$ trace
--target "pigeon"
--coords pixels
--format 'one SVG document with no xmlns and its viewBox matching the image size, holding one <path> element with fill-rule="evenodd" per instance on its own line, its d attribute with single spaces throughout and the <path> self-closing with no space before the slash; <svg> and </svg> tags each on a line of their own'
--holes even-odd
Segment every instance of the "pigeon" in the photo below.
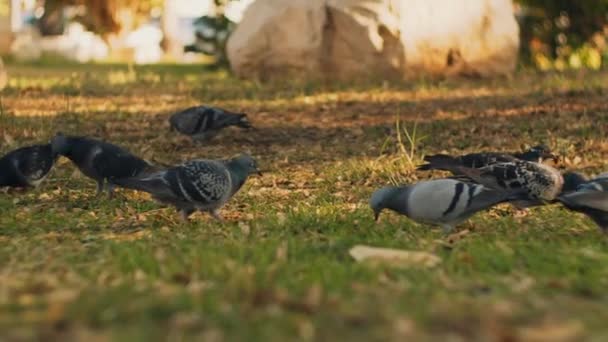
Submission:
<svg viewBox="0 0 608 342">
<path fill-rule="evenodd" d="M 604 173 L 603 173 L 590 180 L 587 180 L 583 182 L 580 182 L 577 187 L 576 190 L 589 190 L 604 191 L 608 191 L 608 174 Z"/>
<path fill-rule="evenodd" d="M 508 192 L 522 190 L 527 194 L 527 198 L 511 202 L 516 206 L 520 208 L 524 208 L 553 202 L 562 191 L 564 182 L 564 178 L 559 171 L 552 167 L 544 164 L 515 159 L 514 161 L 494 164 L 477 169 L 458 166 L 447 168 L 455 174 L 457 179 L 467 179 L 492 189 L 505 191 Z"/>
<path fill-rule="evenodd" d="M 566 172 L 561 176 L 563 176 L 564 182 L 562 189 L 562 194 L 572 192 L 578 190 L 581 186 L 590 181 L 586 176 L 582 174 L 577 172 L 573 172 L 569 171 L 570 172 Z"/>
<path fill-rule="evenodd" d="M 10 152 L 0 159 L 0 187 L 15 187 L 19 188 L 36 187 L 43 181 L 51 170 L 58 156 L 49 143 L 44 145 L 35 145 L 20 148 Z"/>
<path fill-rule="evenodd" d="M 452 167 L 457 166 L 462 166 L 470 168 L 479 168 L 499 163 L 511 162 L 517 159 L 541 163 L 544 159 L 551 158 L 556 160 L 557 156 L 553 154 L 548 146 L 544 145 L 538 145 L 520 153 L 509 153 L 489 152 L 473 153 L 454 157 L 443 154 L 439 154 L 423 157 L 427 163 L 419 166 L 417 170 L 447 170 Z"/>
<path fill-rule="evenodd" d="M 158 202 L 172 205 L 180 211 L 182 218 L 186 221 L 193 212 L 197 210 L 209 213 L 218 220 L 222 220 L 219 211 L 224 204 L 241 188 L 250 174 L 255 173 L 261 174 L 254 159 L 246 153 L 237 157 L 226 160 L 206 160 L 202 159 L 189 161 L 177 166 L 164 170 L 134 177 L 115 180 L 117 184 L 123 187 L 150 193 Z"/>
<path fill-rule="evenodd" d="M 560 195 L 557 199 L 562 204 L 568 209 L 577 212 L 583 213 L 594 221 L 604 233 L 608 233 L 608 192 L 604 190 L 598 190 L 581 188 L 582 189 Z"/>
<path fill-rule="evenodd" d="M 373 193 L 369 203 L 377 221 L 382 210 L 389 209 L 406 216 L 419 223 L 427 223 L 443 227 L 444 233 L 449 233 L 454 227 L 474 214 L 498 204 L 518 199 L 520 190 L 512 191 L 493 190 L 482 185 L 451 179 L 436 179 L 405 186 L 390 186 L 379 189 Z"/>
<path fill-rule="evenodd" d="M 245 113 L 233 113 L 222 109 L 204 106 L 197 106 L 183 110 L 172 115 L 169 120 L 170 128 L 174 129 L 183 134 L 189 136 L 196 141 L 202 141 L 210 139 L 216 135 L 221 130 L 229 126 L 237 126 L 243 128 L 250 128 L 252 127 Z"/>
<path fill-rule="evenodd" d="M 97 182 L 97 195 L 101 194 L 105 188 L 111 197 L 116 184 L 115 180 L 122 178 L 135 176 L 143 172 L 153 169 L 152 165 L 120 147 L 110 143 L 86 137 L 78 136 L 68 136 L 58 133 L 51 141 L 54 150 L 71 160 L 79 169 L 85 175 L 93 179 Z"/>
<path fill-rule="evenodd" d="M 564 175 L 565 184 L 562 193 L 556 200 L 569 210 L 582 213 L 588 216 L 598 225 L 602 232 L 608 233 L 608 173 L 603 173 L 590 180 L 582 174 L 575 172 L 566 172 Z"/>
</svg>

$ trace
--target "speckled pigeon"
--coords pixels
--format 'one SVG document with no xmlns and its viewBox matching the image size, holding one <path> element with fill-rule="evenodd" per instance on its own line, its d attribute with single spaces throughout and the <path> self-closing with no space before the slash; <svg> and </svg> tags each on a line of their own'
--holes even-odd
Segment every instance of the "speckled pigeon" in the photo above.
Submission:
<svg viewBox="0 0 608 342">
<path fill-rule="evenodd" d="M 248 155 L 242 155 L 235 158 L 224 160 L 194 160 L 165 170 L 130 178 L 117 180 L 117 184 L 129 188 L 150 193 L 157 201 L 175 206 L 182 213 L 182 217 L 185 221 L 195 210 L 210 212 L 215 219 L 222 220 L 218 210 L 242 187 L 250 174 L 255 173 L 261 174 L 254 159 Z"/>
<path fill-rule="evenodd" d="M 424 159 L 427 163 L 419 166 L 417 170 L 449 170 L 456 166 L 461 166 L 471 168 L 479 168 L 498 163 L 511 162 L 517 159 L 541 163 L 544 160 L 548 158 L 556 159 L 557 157 L 553 154 L 548 146 L 544 145 L 537 145 L 523 152 L 519 153 L 481 152 L 479 153 L 473 153 L 454 157 L 444 154 L 440 154 L 425 156 Z"/>
<path fill-rule="evenodd" d="M 250 128 L 252 127 L 245 113 L 233 113 L 222 109 L 204 106 L 197 106 L 183 110 L 172 115 L 169 120 L 170 127 L 185 135 L 189 136 L 196 141 L 201 141 L 210 139 L 217 134 L 221 130 L 229 126 L 237 126 L 243 128 Z"/>
<path fill-rule="evenodd" d="M 409 186 L 390 186 L 382 188 L 374 192 L 370 201 L 370 206 L 374 212 L 376 221 L 383 209 L 389 209 L 406 216 L 419 223 L 426 223 L 441 226 L 446 234 L 450 232 L 455 226 L 476 213 L 503 202 L 518 199 L 520 190 L 512 191 L 493 190 L 478 184 L 469 183 L 452 179 L 435 179 L 437 180 L 423 181 Z"/>
<path fill-rule="evenodd" d="M 466 178 L 490 188 L 509 192 L 521 190 L 527 194 L 527 198 L 517 201 L 511 202 L 516 206 L 522 208 L 543 204 L 554 201 L 562 191 L 564 180 L 560 172 L 553 167 L 539 163 L 531 162 L 517 159 L 511 162 L 499 163 L 476 169 L 459 166 L 448 168 L 460 179 Z"/>
<path fill-rule="evenodd" d="M 52 139 L 51 143 L 55 151 L 71 160 L 79 169 L 85 175 L 93 179 L 97 182 L 97 194 L 99 195 L 104 189 L 104 185 L 111 197 L 117 179 L 135 176 L 145 171 L 149 171 L 153 168 L 150 164 L 120 147 L 110 143 L 86 137 L 76 136 L 66 136 L 60 133 Z"/>
<path fill-rule="evenodd" d="M 37 145 L 19 148 L 7 154 L 0 159 L 0 187 L 17 187 L 21 188 L 38 186 L 46 177 L 51 170 L 57 158 L 57 154 L 52 148 L 50 144 L 44 145 Z"/>
</svg>

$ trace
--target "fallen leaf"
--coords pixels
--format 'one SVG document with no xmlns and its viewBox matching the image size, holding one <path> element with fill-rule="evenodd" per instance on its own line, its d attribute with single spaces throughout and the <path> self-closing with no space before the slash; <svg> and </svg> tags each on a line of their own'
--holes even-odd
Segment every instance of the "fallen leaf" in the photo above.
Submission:
<svg viewBox="0 0 608 342">
<path fill-rule="evenodd" d="M 6 145 L 11 146 L 14 144 L 14 138 L 10 135 L 6 133 L 4 133 L 4 140 L 6 144 Z"/>
<path fill-rule="evenodd" d="M 422 267 L 433 267 L 437 265 L 441 262 L 441 258 L 431 253 L 419 251 L 410 251 L 386 248 L 373 247 L 361 245 L 358 245 L 350 249 L 349 253 L 357 262 L 371 261 L 375 263 L 384 262 L 398 266 L 406 266 L 413 267 L 417 266 Z"/>
<path fill-rule="evenodd" d="M 38 200 L 44 200 L 42 201 L 50 200 L 51 198 L 51 196 L 47 193 L 43 193 L 38 196 Z"/>
<path fill-rule="evenodd" d="M 238 225 L 238 226 L 243 234 L 246 236 L 249 236 L 250 234 L 250 230 L 251 230 L 249 225 L 243 222 L 239 222 Z"/>
<path fill-rule="evenodd" d="M 555 342 L 578 341 L 582 340 L 584 329 L 583 324 L 578 321 L 569 321 L 565 322 L 545 322 L 537 326 L 525 327 L 519 329 L 519 336 L 521 340 L 531 342 Z"/>
</svg>

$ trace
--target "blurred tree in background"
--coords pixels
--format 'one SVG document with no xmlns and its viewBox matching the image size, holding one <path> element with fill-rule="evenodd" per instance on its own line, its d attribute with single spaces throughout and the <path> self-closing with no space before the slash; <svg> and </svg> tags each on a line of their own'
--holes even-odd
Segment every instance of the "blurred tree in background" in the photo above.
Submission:
<svg viewBox="0 0 608 342">
<path fill-rule="evenodd" d="M 139 21 L 147 19 L 153 7 L 159 7 L 163 5 L 163 0 L 46 0 L 44 3 L 44 13 L 39 23 L 42 34 L 53 34 L 56 32 L 62 32 L 64 22 L 62 22 L 64 16 L 63 11 L 66 6 L 80 7 L 83 11 L 77 11 L 74 15 L 73 19 L 78 21 L 84 25 L 87 29 L 106 37 L 110 34 L 117 33 L 124 29 L 131 29 L 138 24 Z"/>
<path fill-rule="evenodd" d="M 608 0 L 515 0 L 520 6 L 520 22 L 522 51 L 523 59 L 533 62 L 536 66 L 544 70 L 553 69 L 579 68 L 584 67 L 597 69 L 604 65 L 608 65 Z"/>
<path fill-rule="evenodd" d="M 556 69 L 579 68 L 583 67 L 595 69 L 608 65 L 608 0 L 514 0 L 518 8 L 518 15 L 521 31 L 522 60 L 533 64 L 543 70 Z M 122 31 L 132 29 L 148 18 L 151 9 L 157 7 L 166 9 L 171 0 L 45 0 L 44 4 L 45 10 L 39 24 L 42 34 L 53 34 L 64 30 L 64 7 L 69 6 L 84 9 L 75 15 L 75 19 L 82 23 L 87 29 L 102 35 L 105 39 Z M 193 45 L 186 47 L 187 51 L 195 51 L 214 56 L 220 61 L 225 61 L 224 49 L 228 37 L 235 25 L 226 18 L 223 10 L 229 2 L 239 0 L 214 0 L 215 10 L 194 22 L 197 40 Z M 166 31 L 175 26 L 174 21 L 163 18 L 163 29 Z M 162 41 L 166 51 L 175 50 L 171 41 Z"/>
</svg>

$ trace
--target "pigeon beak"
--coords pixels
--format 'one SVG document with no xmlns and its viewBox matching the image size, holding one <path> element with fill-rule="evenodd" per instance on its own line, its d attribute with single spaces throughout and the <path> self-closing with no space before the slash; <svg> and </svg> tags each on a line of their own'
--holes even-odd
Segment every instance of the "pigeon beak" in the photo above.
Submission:
<svg viewBox="0 0 608 342">
<path fill-rule="evenodd" d="M 255 171 L 259 176 L 263 176 L 263 174 L 261 170 L 256 168 Z"/>
</svg>

